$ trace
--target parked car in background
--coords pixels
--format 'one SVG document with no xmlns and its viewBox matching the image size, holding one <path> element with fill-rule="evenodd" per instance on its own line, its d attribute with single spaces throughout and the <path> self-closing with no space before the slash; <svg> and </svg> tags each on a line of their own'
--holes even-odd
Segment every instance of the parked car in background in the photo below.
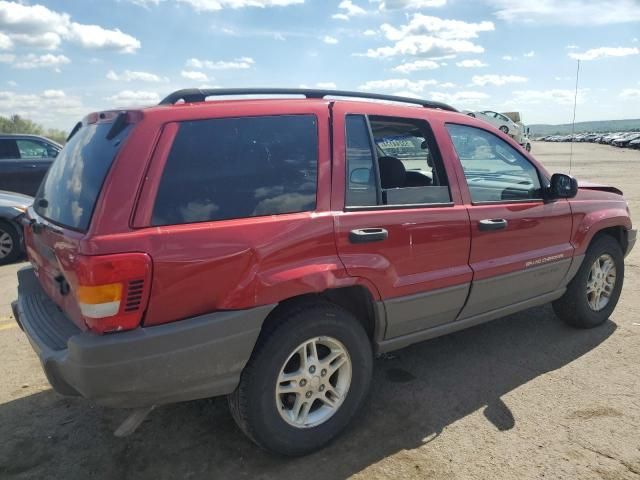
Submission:
<svg viewBox="0 0 640 480">
<path fill-rule="evenodd" d="M 626 147 L 630 142 L 639 138 L 640 138 L 640 133 L 636 132 L 631 132 L 618 138 L 612 141 L 612 145 L 616 146 L 617 147 Z"/>
<path fill-rule="evenodd" d="M 628 147 L 631 148 L 636 149 L 640 149 L 640 138 L 639 138 L 629 142 Z"/>
<path fill-rule="evenodd" d="M 372 379 L 374 353 L 384 353 L 550 302 L 560 318 L 578 329 L 603 325 L 615 307 L 623 286 L 624 258 L 636 241 L 625 199 L 616 187 L 578 182 L 567 174 L 551 173 L 513 140 L 490 125 L 442 103 L 356 92 L 277 89 L 188 90 L 174 92 L 155 107 L 93 113 L 77 125 L 25 216 L 25 242 L 31 266 L 18 272 L 18 300 L 12 305 L 16 320 L 29 338 L 54 389 L 62 394 L 82 396 L 104 406 L 138 408 L 137 423 L 156 405 L 226 395 L 233 418 L 250 439 L 272 452 L 298 456 L 322 447 L 344 430 L 363 404 Z M 246 99 L 245 95 L 280 95 L 280 98 Z M 213 101 L 207 98 L 240 95 L 238 99 Z M 84 188 L 66 188 L 72 179 Z"/>
<path fill-rule="evenodd" d="M 34 135 L 0 134 L 0 190 L 15 192 L 30 195 L 35 195 L 50 166 L 61 150 L 62 146 L 46 138 Z"/>
<path fill-rule="evenodd" d="M 33 197 L 11 192 L 0 191 L 0 265 L 8 264 L 16 260 L 23 254 L 22 228 L 20 221 L 24 213 L 33 202 Z"/>
<path fill-rule="evenodd" d="M 516 123 L 506 116 L 500 113 L 492 111 L 477 111 L 475 112 L 467 112 L 468 115 L 490 123 L 503 132 L 514 137 L 520 133 L 521 133 L 521 127 Z"/>
</svg>

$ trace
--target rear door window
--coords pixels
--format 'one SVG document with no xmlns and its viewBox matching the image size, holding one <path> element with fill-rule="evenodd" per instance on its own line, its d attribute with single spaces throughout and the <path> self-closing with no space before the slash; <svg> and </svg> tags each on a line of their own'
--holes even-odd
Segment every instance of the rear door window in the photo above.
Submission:
<svg viewBox="0 0 640 480">
<path fill-rule="evenodd" d="M 152 225 L 169 225 L 311 211 L 316 207 L 318 145 L 317 121 L 314 115 L 283 115 L 272 116 L 212 119 L 182 122 L 164 168 L 153 210 Z"/>
<path fill-rule="evenodd" d="M 20 153 L 15 140 L 13 139 L 0 139 L 0 159 L 20 159 Z"/>
<path fill-rule="evenodd" d="M 87 231 L 93 211 L 104 181 L 113 161 L 132 128 L 128 126 L 122 130 L 113 138 L 107 138 L 113 124 L 109 123 L 85 125 L 73 135 L 53 163 L 36 196 L 34 207 L 37 213 L 55 223 L 79 231 Z"/>
<path fill-rule="evenodd" d="M 381 205 L 392 206 L 447 204 L 451 202 L 451 198 L 447 179 L 432 131 L 426 121 L 417 119 L 376 116 L 348 115 L 346 119 L 347 167 L 348 178 L 345 203 L 347 207 L 361 207 Z"/>
</svg>

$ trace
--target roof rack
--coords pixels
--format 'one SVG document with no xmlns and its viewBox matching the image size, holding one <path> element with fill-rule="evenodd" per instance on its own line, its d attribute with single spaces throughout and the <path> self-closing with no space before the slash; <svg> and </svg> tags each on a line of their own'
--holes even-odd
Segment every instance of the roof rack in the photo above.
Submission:
<svg viewBox="0 0 640 480">
<path fill-rule="evenodd" d="M 158 105 L 169 105 L 174 104 L 182 100 L 187 103 L 204 102 L 207 97 L 219 96 L 250 95 L 299 95 L 309 98 L 320 99 L 328 97 L 346 97 L 388 101 L 420 105 L 426 108 L 432 108 L 455 112 L 459 111 L 451 106 L 444 103 L 399 96 L 351 91 L 310 89 L 282 88 L 241 88 L 219 89 L 197 89 L 196 88 L 179 90 L 172 93 L 162 100 Z"/>
</svg>

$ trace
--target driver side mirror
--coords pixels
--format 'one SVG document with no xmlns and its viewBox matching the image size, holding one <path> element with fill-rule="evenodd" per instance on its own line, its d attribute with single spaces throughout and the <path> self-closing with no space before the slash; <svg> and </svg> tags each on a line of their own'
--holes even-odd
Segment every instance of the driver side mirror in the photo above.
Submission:
<svg viewBox="0 0 640 480">
<path fill-rule="evenodd" d="M 572 198 L 576 196 L 578 191 L 578 183 L 576 179 L 569 175 L 558 173 L 552 175 L 550 182 L 549 191 L 551 199 L 564 198 Z"/>
</svg>

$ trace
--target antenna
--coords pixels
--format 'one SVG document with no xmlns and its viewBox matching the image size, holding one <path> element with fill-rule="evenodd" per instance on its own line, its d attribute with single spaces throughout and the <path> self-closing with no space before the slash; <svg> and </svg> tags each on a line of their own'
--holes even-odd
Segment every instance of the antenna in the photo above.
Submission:
<svg viewBox="0 0 640 480">
<path fill-rule="evenodd" d="M 572 165 L 573 148 L 574 138 L 573 138 L 575 131 L 575 123 L 577 102 L 578 88 L 579 77 L 580 67 L 580 61 L 578 58 L 577 63 L 576 80 L 575 87 L 574 102 L 572 124 L 571 137 L 570 146 L 569 173 L 571 173 Z"/>
</svg>

